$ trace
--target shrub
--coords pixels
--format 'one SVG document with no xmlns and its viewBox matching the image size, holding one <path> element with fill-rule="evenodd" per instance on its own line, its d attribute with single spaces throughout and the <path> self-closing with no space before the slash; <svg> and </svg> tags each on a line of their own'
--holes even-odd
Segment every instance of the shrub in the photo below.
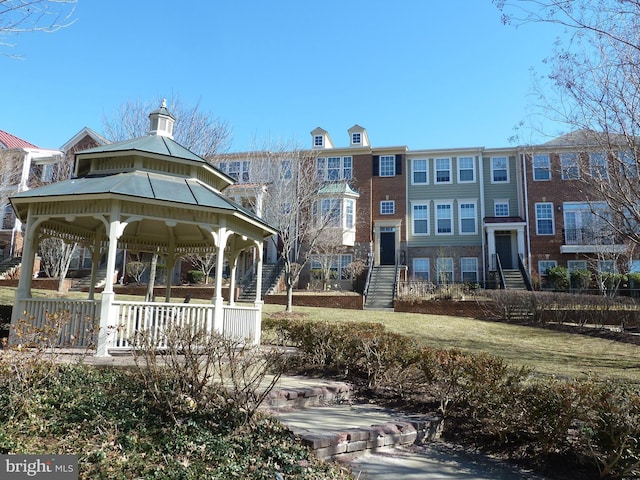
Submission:
<svg viewBox="0 0 640 480">
<path fill-rule="evenodd" d="M 187 273 L 187 279 L 190 284 L 200 284 L 204 283 L 205 279 L 205 273 L 199 270 L 189 270 Z"/>
<path fill-rule="evenodd" d="M 561 290 L 565 291 L 569 289 L 569 273 L 566 267 L 558 265 L 547 270 L 547 279 L 552 288 L 556 290 Z"/>
</svg>

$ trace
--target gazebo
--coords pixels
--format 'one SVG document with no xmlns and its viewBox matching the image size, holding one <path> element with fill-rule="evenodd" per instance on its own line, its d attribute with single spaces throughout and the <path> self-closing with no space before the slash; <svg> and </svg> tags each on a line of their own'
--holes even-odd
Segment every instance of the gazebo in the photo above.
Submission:
<svg viewBox="0 0 640 480">
<path fill-rule="evenodd" d="M 26 315 L 36 325 L 43 325 L 48 314 L 65 311 L 66 322 L 60 340 L 74 337 L 76 345 L 85 346 L 96 343 L 96 356 L 107 356 L 114 350 L 132 348 L 130 340 L 135 332 L 143 329 L 152 333 L 158 345 L 162 346 L 164 330 L 174 323 L 186 324 L 216 332 L 255 344 L 259 344 L 262 303 L 259 288 L 253 305 L 235 305 L 233 293 L 226 304 L 221 293 L 225 259 L 230 269 L 230 293 L 236 289 L 236 263 L 241 252 L 255 249 L 257 284 L 261 284 L 263 242 L 277 231 L 256 215 L 225 197 L 221 192 L 235 181 L 210 165 L 202 158 L 174 141 L 172 135 L 175 119 L 163 103 L 160 108 L 150 113 L 151 129 L 147 136 L 78 152 L 75 159 L 74 178 L 19 193 L 10 199 L 17 216 L 24 226 L 21 276 L 16 293 L 12 319 L 14 325 Z M 164 256 L 168 272 L 185 253 L 216 254 L 214 293 L 210 304 L 180 303 L 171 302 L 171 276 L 167 275 L 165 302 L 122 301 L 116 298 L 113 285 L 116 274 L 116 252 L 124 250 L 136 252 L 148 252 Z M 54 236 L 82 245 L 92 253 L 92 281 L 87 300 L 57 298 L 33 298 L 31 294 L 33 265 L 40 239 Z M 106 281 L 100 300 L 95 299 L 95 282 L 100 261 L 106 257 Z"/>
</svg>

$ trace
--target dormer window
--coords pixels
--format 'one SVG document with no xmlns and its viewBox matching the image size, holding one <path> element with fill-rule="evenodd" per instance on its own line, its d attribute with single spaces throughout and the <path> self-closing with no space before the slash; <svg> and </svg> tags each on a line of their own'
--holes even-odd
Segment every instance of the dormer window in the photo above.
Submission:
<svg viewBox="0 0 640 480">
<path fill-rule="evenodd" d="M 324 144 L 324 139 L 322 135 L 315 135 L 314 138 L 314 146 L 317 147 L 322 147 Z"/>
<path fill-rule="evenodd" d="M 352 144 L 355 145 L 360 145 L 362 142 L 361 134 L 360 132 L 356 132 L 352 134 Z"/>
</svg>

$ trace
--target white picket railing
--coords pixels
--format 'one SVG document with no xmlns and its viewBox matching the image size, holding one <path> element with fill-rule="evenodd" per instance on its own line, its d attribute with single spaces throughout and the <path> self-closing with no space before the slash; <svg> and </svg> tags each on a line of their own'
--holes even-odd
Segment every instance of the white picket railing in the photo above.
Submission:
<svg viewBox="0 0 640 480">
<path fill-rule="evenodd" d="M 165 333 L 168 328 L 174 326 L 188 327 L 197 330 L 201 329 L 208 333 L 214 330 L 213 322 L 215 306 L 211 304 L 187 304 L 144 302 L 116 301 L 112 304 L 118 309 L 118 321 L 114 336 L 108 345 L 109 350 L 128 349 L 135 347 L 135 335 L 139 332 L 144 332 L 148 340 L 159 348 L 167 347 Z M 223 306 L 223 332 L 225 336 L 257 345 L 260 337 L 261 309 L 253 307 L 239 307 Z"/>
<path fill-rule="evenodd" d="M 171 326 L 175 325 L 213 332 L 214 327 L 213 323 L 215 307 L 213 304 L 192 304 L 124 301 L 114 301 L 113 305 L 117 310 L 117 325 L 113 332 L 109 332 L 108 350 L 120 350 L 134 348 L 133 340 L 137 332 L 145 332 L 159 349 L 167 346 L 164 332 Z M 100 301 L 53 298 L 29 298 L 17 303 L 25 313 L 24 317 L 26 329 L 46 329 L 47 325 L 60 330 L 57 346 L 89 347 L 96 346 L 100 314 Z M 224 305 L 223 310 L 223 335 L 253 345 L 258 345 L 260 341 L 261 311 L 260 307 L 236 306 Z"/>
<path fill-rule="evenodd" d="M 37 330 L 42 335 L 49 335 L 58 332 L 57 346 L 87 347 L 95 345 L 100 313 L 100 302 L 92 300 L 81 300 L 54 298 L 27 298 L 16 304 L 16 306 L 21 306 L 24 313 L 22 317 L 25 322 L 25 327 L 17 325 L 18 330 L 25 330 L 25 334 L 34 334 Z"/>
</svg>

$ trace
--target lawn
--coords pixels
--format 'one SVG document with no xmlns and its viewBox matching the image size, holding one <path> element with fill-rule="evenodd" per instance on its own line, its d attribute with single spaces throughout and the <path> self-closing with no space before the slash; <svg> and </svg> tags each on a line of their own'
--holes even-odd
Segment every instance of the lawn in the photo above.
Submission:
<svg viewBox="0 0 640 480">
<path fill-rule="evenodd" d="M 341 310 L 309 307 L 294 307 L 294 312 L 306 314 L 309 319 L 331 322 L 380 322 L 391 331 L 413 336 L 428 346 L 439 348 L 458 348 L 475 352 L 482 351 L 501 357 L 514 366 L 525 366 L 533 368 L 541 374 L 565 377 L 583 377 L 587 375 L 628 380 L 640 384 L 640 346 L 599 338 L 532 327 L 496 322 L 484 321 L 468 318 L 421 314 L 378 311 Z M 283 307 L 279 305 L 264 305 L 264 315 L 282 311 Z"/>
</svg>

